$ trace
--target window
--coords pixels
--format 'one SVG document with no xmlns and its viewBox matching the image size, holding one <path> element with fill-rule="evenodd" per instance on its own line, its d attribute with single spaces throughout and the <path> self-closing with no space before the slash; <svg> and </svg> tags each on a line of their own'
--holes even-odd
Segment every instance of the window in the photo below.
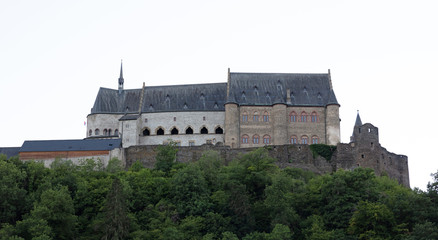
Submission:
<svg viewBox="0 0 438 240">
<path fill-rule="evenodd" d="M 297 137 L 295 136 L 291 136 L 290 141 L 291 144 L 297 144 Z"/>
<path fill-rule="evenodd" d="M 171 131 L 171 135 L 177 135 L 179 132 L 177 128 L 175 126 Z"/>
<path fill-rule="evenodd" d="M 103 135 L 106 136 L 108 135 L 108 133 L 107 129 L 104 129 L 103 131 Z"/>
<path fill-rule="evenodd" d="M 308 137 L 306 136 L 302 136 L 301 139 L 301 144 L 308 144 Z"/>
<path fill-rule="evenodd" d="M 248 120 L 248 115 L 245 111 L 242 116 L 242 122 L 247 122 Z"/>
<path fill-rule="evenodd" d="M 263 116 L 263 121 L 265 122 L 269 122 L 269 115 L 266 111 Z"/>
<path fill-rule="evenodd" d="M 148 130 L 147 128 L 143 130 L 143 136 L 149 136 L 150 134 L 149 128 Z"/>
<path fill-rule="evenodd" d="M 112 130 L 110 129 L 108 129 L 108 135 L 111 136 L 112 134 Z"/>
<path fill-rule="evenodd" d="M 145 117 L 145 123 L 149 122 L 148 121 L 147 117 L 146 119 Z"/>
<path fill-rule="evenodd" d="M 217 127 L 215 130 L 215 134 L 223 134 L 223 129 L 221 127 Z"/>
<path fill-rule="evenodd" d="M 118 129 L 115 129 L 114 131 L 114 135 L 119 136 L 119 132 Z"/>
<path fill-rule="evenodd" d="M 193 134 L 193 129 L 190 127 L 188 127 L 185 132 L 187 134 Z"/>
<path fill-rule="evenodd" d="M 89 132 L 89 136 L 92 136 L 92 130 L 90 128 Z"/>
<path fill-rule="evenodd" d="M 95 129 L 95 134 L 96 136 L 100 135 L 100 130 L 99 129 Z"/>
<path fill-rule="evenodd" d="M 307 122 L 307 115 L 304 111 L 302 114 L 301 112 L 301 122 Z"/>
<path fill-rule="evenodd" d="M 291 112 L 290 115 L 290 122 L 296 122 L 297 120 L 297 114 L 295 112 Z"/>
<path fill-rule="evenodd" d="M 255 144 L 259 144 L 259 138 L 261 138 L 257 135 L 254 135 L 253 138 L 253 143 Z"/>
<path fill-rule="evenodd" d="M 248 135 L 243 135 L 242 138 L 242 142 L 243 144 L 247 144 L 248 142 L 248 137 L 249 139 Z"/>
<path fill-rule="evenodd" d="M 159 135 L 164 135 L 164 131 L 161 127 L 157 129 L 156 134 Z"/>
<path fill-rule="evenodd" d="M 311 116 L 311 122 L 318 122 L 318 120 L 317 113 L 315 112 L 313 112 Z"/>
<path fill-rule="evenodd" d="M 207 120 L 206 119 L 205 115 L 204 117 L 203 115 L 203 121 Z"/>
<path fill-rule="evenodd" d="M 200 132 L 202 134 L 208 134 L 208 129 L 205 127 L 203 127 Z"/>
<path fill-rule="evenodd" d="M 257 112 L 255 112 L 253 116 L 253 120 L 254 122 L 258 122 L 259 120 L 259 116 Z"/>
<path fill-rule="evenodd" d="M 265 135 L 263 138 L 263 143 L 266 144 L 270 144 L 270 136 L 269 135 Z"/>
<path fill-rule="evenodd" d="M 174 116 L 173 121 L 176 121 L 176 117 L 175 118 Z"/>
<path fill-rule="evenodd" d="M 318 137 L 317 136 L 313 136 L 312 139 L 312 144 L 318 144 Z"/>
</svg>

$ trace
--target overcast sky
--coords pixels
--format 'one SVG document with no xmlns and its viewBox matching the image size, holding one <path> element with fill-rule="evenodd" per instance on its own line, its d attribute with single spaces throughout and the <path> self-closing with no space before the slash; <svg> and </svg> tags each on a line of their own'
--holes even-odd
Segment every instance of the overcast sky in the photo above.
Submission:
<svg viewBox="0 0 438 240">
<path fill-rule="evenodd" d="M 410 186 L 426 189 L 427 182 L 432 180 L 430 174 L 438 171 L 438 161 L 436 151 L 438 131 L 436 126 L 437 110 L 436 90 L 438 58 L 438 1 L 371 0 L 367 1 L 338 0 L 300 1 L 259 1 L 255 0 L 187 1 L 75 1 L 18 0 L 0 2 L 0 135 L 0 147 L 21 146 L 24 140 L 79 139 L 86 137 L 86 128 L 84 124 L 100 87 L 117 88 L 121 59 L 123 59 L 125 89 L 141 88 L 143 81 L 148 86 L 222 82 L 226 81 L 228 67 L 234 72 L 325 73 L 330 69 L 335 92 L 340 105 L 342 141 L 348 144 L 358 109 L 364 123 L 369 122 L 379 128 L 380 142 L 388 151 L 409 156 Z"/>
</svg>

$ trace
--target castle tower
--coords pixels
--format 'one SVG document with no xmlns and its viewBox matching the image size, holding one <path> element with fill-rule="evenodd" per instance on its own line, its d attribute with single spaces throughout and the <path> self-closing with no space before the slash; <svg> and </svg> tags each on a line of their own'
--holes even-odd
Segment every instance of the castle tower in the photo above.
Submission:
<svg viewBox="0 0 438 240">
<path fill-rule="evenodd" d="M 330 70 L 328 70 L 328 74 L 330 89 L 330 93 L 329 100 L 326 106 L 326 144 L 331 145 L 336 145 L 341 142 L 340 141 L 340 127 L 339 110 L 340 106 L 335 96 L 332 84 Z"/>
<path fill-rule="evenodd" d="M 273 118 L 274 122 L 273 127 L 274 127 L 273 136 L 273 144 L 276 145 L 282 145 L 287 143 L 288 141 L 288 133 L 287 128 L 288 124 L 287 119 L 287 108 L 286 104 L 281 96 L 277 96 L 277 98 L 273 106 Z"/>
<path fill-rule="evenodd" d="M 379 144 L 379 137 L 378 128 L 369 123 L 362 124 L 362 122 L 358 111 L 352 136 L 350 138 L 350 142 L 355 143 L 364 143 L 367 145 L 371 144 L 373 147 L 375 144 Z"/>
<path fill-rule="evenodd" d="M 225 145 L 230 146 L 233 148 L 240 148 L 240 116 L 240 110 L 238 105 L 234 97 L 230 92 L 231 84 L 231 77 L 230 70 L 228 67 L 227 95 L 227 100 L 225 104 L 225 114 L 224 137 Z"/>
<path fill-rule="evenodd" d="M 118 87 L 119 93 L 120 95 L 123 91 L 124 87 L 124 81 L 123 74 L 122 63 L 121 61 L 120 76 L 118 80 Z"/>
</svg>

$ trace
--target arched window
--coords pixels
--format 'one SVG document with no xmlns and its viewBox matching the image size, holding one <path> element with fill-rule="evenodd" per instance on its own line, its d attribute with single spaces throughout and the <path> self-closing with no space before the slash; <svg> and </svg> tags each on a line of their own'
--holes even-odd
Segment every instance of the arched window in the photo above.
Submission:
<svg viewBox="0 0 438 240">
<path fill-rule="evenodd" d="M 254 112 L 253 119 L 254 122 L 258 122 L 259 120 L 259 116 L 258 112 Z"/>
<path fill-rule="evenodd" d="M 263 143 L 266 144 L 270 144 L 271 140 L 270 136 L 268 135 L 264 135 L 263 138 Z"/>
<path fill-rule="evenodd" d="M 318 117 L 316 112 L 312 112 L 311 117 L 311 122 L 318 122 Z"/>
<path fill-rule="evenodd" d="M 306 136 L 302 136 L 301 139 L 301 144 L 308 144 L 308 137 Z"/>
<path fill-rule="evenodd" d="M 289 116 L 290 118 L 290 122 L 296 122 L 297 120 L 297 116 L 296 112 L 291 112 Z"/>
<path fill-rule="evenodd" d="M 297 136 L 291 136 L 290 141 L 291 144 L 297 144 L 298 143 L 297 140 Z"/>
<path fill-rule="evenodd" d="M 185 134 L 193 134 L 193 129 L 190 127 L 189 127 L 185 130 Z"/>
<path fill-rule="evenodd" d="M 171 134 L 172 135 L 178 135 L 179 132 L 177 128 L 175 126 L 173 129 L 172 127 Z"/>
<path fill-rule="evenodd" d="M 202 134 L 208 134 L 208 129 L 205 127 L 203 127 L 200 132 Z"/>
<path fill-rule="evenodd" d="M 115 129 L 114 132 L 114 136 L 115 134 L 118 138 L 119 134 L 119 133 L 118 129 Z"/>
<path fill-rule="evenodd" d="M 147 128 L 146 127 L 143 131 L 143 136 L 149 136 L 150 134 L 150 130 Z"/>
<path fill-rule="evenodd" d="M 108 135 L 108 133 L 107 129 L 104 129 L 103 131 L 103 135 L 106 136 Z"/>
<path fill-rule="evenodd" d="M 242 122 L 247 122 L 248 120 L 248 113 L 246 112 L 245 111 L 242 115 Z"/>
<path fill-rule="evenodd" d="M 249 136 L 247 135 L 242 135 L 242 144 L 247 144 L 248 142 Z"/>
<path fill-rule="evenodd" d="M 95 129 L 95 134 L 96 136 L 100 135 L 100 130 L 99 129 Z"/>
<path fill-rule="evenodd" d="M 306 112 L 302 112 L 301 115 L 301 122 L 307 122 L 307 113 Z"/>
<path fill-rule="evenodd" d="M 89 132 L 89 136 L 92 136 L 92 130 L 90 128 Z"/>
<path fill-rule="evenodd" d="M 269 116 L 268 112 L 264 112 L 263 117 L 263 121 L 265 122 L 269 122 Z"/>
<path fill-rule="evenodd" d="M 318 138 L 317 136 L 312 136 L 312 144 L 318 144 L 319 143 Z"/>
<path fill-rule="evenodd" d="M 223 134 L 223 129 L 221 127 L 217 127 L 215 130 L 215 134 Z"/>
<path fill-rule="evenodd" d="M 159 135 L 164 135 L 164 131 L 161 127 L 157 129 L 156 134 Z"/>
<path fill-rule="evenodd" d="M 255 144 L 259 144 L 259 139 L 261 138 L 257 135 L 254 135 L 253 138 L 253 143 Z"/>
<path fill-rule="evenodd" d="M 112 134 L 112 130 L 110 129 L 108 129 L 108 136 L 111 136 Z"/>
</svg>

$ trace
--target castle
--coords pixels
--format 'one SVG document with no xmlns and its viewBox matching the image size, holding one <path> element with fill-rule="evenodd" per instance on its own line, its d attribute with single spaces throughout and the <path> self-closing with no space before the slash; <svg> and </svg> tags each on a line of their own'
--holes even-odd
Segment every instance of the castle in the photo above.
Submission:
<svg viewBox="0 0 438 240">
<path fill-rule="evenodd" d="M 332 85 L 330 72 L 322 74 L 257 73 L 236 73 L 228 71 L 228 82 L 220 83 L 147 87 L 143 84 L 143 88 L 124 90 L 123 69 L 121 65 L 118 89 L 100 88 L 93 107 L 87 118 L 87 139 L 104 138 L 121 138 L 124 148 L 136 145 L 153 145 L 164 144 L 171 140 L 181 146 L 197 146 L 208 143 L 221 143 L 232 148 L 260 147 L 267 145 L 300 144 L 324 144 L 335 145 L 340 142 L 340 130 L 339 107 Z"/>
<path fill-rule="evenodd" d="M 124 89 L 123 69 L 121 65 L 117 89 L 100 88 L 90 113 L 87 117 L 86 139 L 76 140 L 25 141 L 20 148 L 0 148 L 0 153 L 5 153 L 11 156 L 19 154 L 20 160 L 40 160 L 47 166 L 57 158 L 69 159 L 76 163 L 87 158 L 101 159 L 105 165 L 112 157 L 118 157 L 128 168 L 134 161 L 141 161 L 145 167 L 154 167 L 157 145 L 174 142 L 180 147 L 175 160 L 182 162 L 196 161 L 206 149 L 217 151 L 227 161 L 231 161 L 239 154 L 251 151 L 256 147 L 269 146 L 269 154 L 277 160 L 276 164 L 282 167 L 296 167 L 319 173 L 328 173 L 341 169 L 350 170 L 359 167 L 374 168 L 376 175 L 386 175 L 409 188 L 408 158 L 388 151 L 379 144 L 378 128 L 369 123 L 363 124 L 358 112 L 350 143 L 340 143 L 340 133 L 339 104 L 334 93 L 330 73 L 315 74 L 265 73 L 235 73 L 228 71 L 227 82 L 220 83 L 146 87 L 144 83 L 141 89 Z M 335 145 L 336 149 L 330 161 L 314 155 L 311 149 L 311 144 Z"/>
</svg>

